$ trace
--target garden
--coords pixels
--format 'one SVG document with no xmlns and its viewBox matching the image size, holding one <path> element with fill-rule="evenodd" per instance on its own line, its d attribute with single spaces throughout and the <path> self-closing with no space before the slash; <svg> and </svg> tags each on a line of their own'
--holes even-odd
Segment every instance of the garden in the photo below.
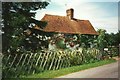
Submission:
<svg viewBox="0 0 120 80">
<path fill-rule="evenodd" d="M 80 34 L 70 34 L 62 33 L 50 32 L 46 32 L 42 31 L 43 27 L 41 27 L 41 25 L 45 27 L 48 23 L 44 21 L 39 21 L 34 19 L 36 13 L 31 11 L 35 11 L 39 9 L 43 9 L 47 7 L 49 4 L 49 0 L 48 2 L 44 1 L 46 2 L 41 2 L 37 3 L 33 2 L 33 3 L 28 2 L 24 3 L 10 2 L 3 2 L 2 5 L 3 7 L 2 20 L 4 27 L 2 27 L 3 31 L 2 38 L 2 57 L 3 55 L 2 62 L 2 77 L 5 78 L 21 78 L 26 77 L 33 74 L 37 74 L 44 73 L 50 71 L 55 71 L 67 68 L 71 68 L 77 66 L 81 66 L 85 64 L 89 64 L 99 62 L 106 60 L 108 60 L 115 56 L 119 56 L 119 51 L 120 35 L 120 31 L 116 33 L 107 33 L 106 30 L 102 29 L 98 29 L 97 34 L 98 32 L 98 35 Z M 36 29 L 35 25 L 40 26 L 40 30 Z"/>
</svg>

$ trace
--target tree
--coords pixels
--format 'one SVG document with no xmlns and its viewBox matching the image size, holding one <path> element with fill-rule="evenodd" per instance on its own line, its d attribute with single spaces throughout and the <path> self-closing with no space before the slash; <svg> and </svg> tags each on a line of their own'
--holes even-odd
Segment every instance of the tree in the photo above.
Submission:
<svg viewBox="0 0 120 80">
<path fill-rule="evenodd" d="M 113 45 L 118 46 L 120 43 L 120 31 L 118 31 L 115 35 L 115 44 Z"/>
<path fill-rule="evenodd" d="M 108 50 L 110 51 L 111 57 L 113 55 L 114 56 L 118 55 L 119 51 L 119 47 L 120 39 L 120 31 L 115 34 L 116 33 L 109 33 L 111 34 L 106 33 L 105 35 L 105 39 L 107 43 Z"/>
<path fill-rule="evenodd" d="M 110 34 L 106 33 L 105 35 L 105 39 L 107 42 L 107 48 L 109 46 L 113 46 L 115 42 L 115 34 L 113 33 Z"/>
<path fill-rule="evenodd" d="M 101 52 L 101 54 L 104 54 L 104 47 L 106 47 L 107 43 L 105 39 L 105 35 L 106 31 L 107 30 L 101 29 L 98 30 L 99 35 L 97 39 L 97 46 L 98 48 Z"/>
<path fill-rule="evenodd" d="M 107 45 L 108 47 L 111 46 L 118 46 L 118 45 L 120 42 L 120 31 L 115 34 L 116 33 L 109 33 L 111 34 L 105 33 L 105 40 L 107 41 Z"/>
<path fill-rule="evenodd" d="M 45 1 L 43 2 L 3 2 L 2 5 L 3 8 L 2 13 L 3 11 L 2 16 L 4 27 L 2 28 L 4 32 L 4 34 L 2 34 L 3 48 L 3 52 L 5 53 L 9 52 L 10 53 L 15 53 L 21 51 L 20 49 L 22 49 L 34 51 L 39 47 L 34 45 L 38 44 L 40 46 L 42 42 L 41 43 L 42 39 L 40 42 L 40 38 L 37 38 L 38 35 L 42 35 L 43 38 L 44 36 L 48 34 L 46 33 L 43 31 L 42 32 L 43 26 L 44 28 L 47 24 L 47 22 L 39 21 L 35 20 L 34 18 L 36 13 L 32 11 L 37 11 L 35 10 L 46 8 L 46 7 L 49 3 Z M 39 25 L 40 29 L 39 31 L 34 28 L 36 24 L 38 27 Z M 28 30 L 30 31 L 30 35 L 26 34 L 27 29 Z M 45 40 L 44 42 L 46 42 Z"/>
</svg>

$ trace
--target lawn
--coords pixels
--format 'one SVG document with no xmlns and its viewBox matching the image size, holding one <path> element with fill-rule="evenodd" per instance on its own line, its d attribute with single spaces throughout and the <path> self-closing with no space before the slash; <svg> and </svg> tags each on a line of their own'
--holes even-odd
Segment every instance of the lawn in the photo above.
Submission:
<svg viewBox="0 0 120 80">
<path fill-rule="evenodd" d="M 92 63 L 81 65 L 70 67 L 57 70 L 46 71 L 42 73 L 32 75 L 26 76 L 21 76 L 24 78 L 54 78 L 64 75 L 75 72 L 87 69 L 96 67 L 101 66 L 107 64 L 109 64 L 115 62 L 115 60 L 111 59 L 107 60 L 104 60 L 93 63 Z"/>
</svg>

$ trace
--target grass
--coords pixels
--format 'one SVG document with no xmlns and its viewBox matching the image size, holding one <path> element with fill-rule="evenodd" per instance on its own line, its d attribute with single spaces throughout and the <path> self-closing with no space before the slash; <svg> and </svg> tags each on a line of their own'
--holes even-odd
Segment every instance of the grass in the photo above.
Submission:
<svg viewBox="0 0 120 80">
<path fill-rule="evenodd" d="M 107 64 L 109 64 L 115 62 L 115 60 L 111 59 L 107 60 L 105 60 L 93 63 L 86 64 L 77 66 L 70 67 L 57 70 L 46 71 L 42 73 L 38 74 L 30 75 L 26 77 L 23 78 L 53 78 L 57 77 L 71 73 L 83 70 L 96 67 L 101 66 Z"/>
</svg>

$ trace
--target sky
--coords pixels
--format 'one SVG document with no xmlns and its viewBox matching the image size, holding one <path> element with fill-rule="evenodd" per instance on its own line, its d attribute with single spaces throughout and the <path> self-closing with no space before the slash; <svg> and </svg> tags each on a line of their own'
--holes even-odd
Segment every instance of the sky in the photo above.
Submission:
<svg viewBox="0 0 120 80">
<path fill-rule="evenodd" d="M 35 17 L 35 19 L 40 20 L 44 17 L 45 14 L 57 15 L 62 16 L 66 16 L 66 10 L 70 8 L 73 8 L 74 10 L 74 18 L 80 19 L 83 20 L 89 20 L 95 29 L 96 30 L 100 29 L 104 29 L 108 32 L 106 33 L 117 33 L 118 31 L 118 24 L 120 25 L 120 23 L 118 23 L 118 12 L 119 11 L 119 14 L 120 12 L 120 10 L 119 10 L 118 9 L 118 1 L 120 0 L 99 0 L 101 1 L 95 0 L 47 0 L 48 1 L 50 1 L 50 4 L 45 8 L 47 9 L 38 10 L 36 11 L 37 13 Z M 13 2 L 17 2 L 17 1 L 21 2 L 32 1 L 30 0 L 3 0 L 1 1 L 7 2 L 11 1 Z M 0 36 L 2 32 L 1 30 L 1 26 L 0 28 Z M 39 3 L 40 0 L 32 0 L 34 1 L 38 1 Z M 120 1 L 119 3 L 119 9 L 120 9 Z M 120 31 L 120 27 L 119 25 L 119 29 Z M 42 1 L 47 1 L 45 0 L 43 0 Z M 120 13 L 119 15 L 120 17 Z"/>
<path fill-rule="evenodd" d="M 99 2 L 96 0 L 83 0 L 85 1 L 81 0 L 51 0 L 49 5 L 45 8 L 47 9 L 37 10 L 37 12 L 35 17 L 37 20 L 41 20 L 44 16 L 46 14 L 57 15 L 62 16 L 66 16 L 66 10 L 70 8 L 73 8 L 74 10 L 74 18 L 80 19 L 83 20 L 89 20 L 95 29 L 96 30 L 100 29 L 104 29 L 108 32 L 106 33 L 117 33 L 118 31 L 118 1 L 120 0 L 107 0 Z"/>
</svg>

